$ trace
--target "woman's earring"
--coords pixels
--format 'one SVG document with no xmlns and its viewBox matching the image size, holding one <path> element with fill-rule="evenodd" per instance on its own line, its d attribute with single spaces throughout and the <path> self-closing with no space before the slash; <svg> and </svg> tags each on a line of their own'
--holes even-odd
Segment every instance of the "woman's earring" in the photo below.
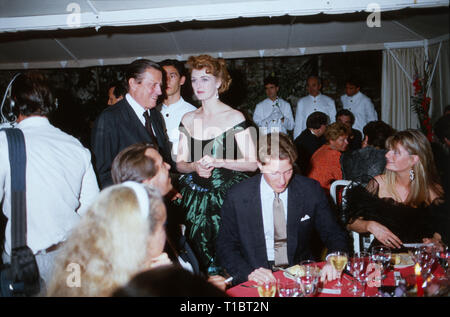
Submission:
<svg viewBox="0 0 450 317">
<path fill-rule="evenodd" d="M 413 169 L 411 168 L 409 172 L 409 177 L 412 182 L 415 178 L 415 174 Z"/>
<path fill-rule="evenodd" d="M 216 99 L 219 99 L 219 94 L 217 90 L 216 93 Z"/>
</svg>

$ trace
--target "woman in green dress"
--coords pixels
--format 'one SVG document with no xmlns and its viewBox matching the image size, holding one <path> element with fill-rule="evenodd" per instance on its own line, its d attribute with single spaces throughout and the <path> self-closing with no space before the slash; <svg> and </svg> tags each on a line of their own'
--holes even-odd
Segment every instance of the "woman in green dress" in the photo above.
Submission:
<svg viewBox="0 0 450 317">
<path fill-rule="evenodd" d="M 243 114 L 220 101 L 219 94 L 225 92 L 229 87 L 231 80 L 224 59 L 217 59 L 207 55 L 191 56 L 188 61 L 188 65 L 191 75 L 193 91 L 202 104 L 200 108 L 185 115 L 182 120 L 180 126 L 181 131 L 177 159 L 177 169 L 182 175 L 179 180 L 178 185 L 182 198 L 176 202 L 183 207 L 186 212 L 186 236 L 197 256 L 202 270 L 210 274 L 216 274 L 221 270 L 215 260 L 215 244 L 220 222 L 220 211 L 226 192 L 233 185 L 249 177 L 245 172 L 253 172 L 257 169 L 255 140 L 256 130 L 251 129 Z"/>
</svg>

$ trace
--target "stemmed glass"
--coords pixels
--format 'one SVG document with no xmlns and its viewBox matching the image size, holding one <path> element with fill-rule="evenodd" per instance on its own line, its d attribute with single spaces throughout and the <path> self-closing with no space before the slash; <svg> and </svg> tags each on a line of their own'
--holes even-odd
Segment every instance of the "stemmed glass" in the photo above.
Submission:
<svg viewBox="0 0 450 317">
<path fill-rule="evenodd" d="M 414 261 L 420 265 L 422 275 L 425 280 L 429 277 L 432 277 L 431 271 L 432 271 L 433 266 L 436 261 L 436 257 L 435 250 L 434 248 L 421 247 L 419 248 L 415 248 L 412 253 L 412 254 Z"/>
<path fill-rule="evenodd" d="M 383 270 L 382 275 L 382 280 L 386 277 L 385 273 L 389 267 L 392 255 L 391 250 L 389 247 L 381 246 L 375 246 L 372 248 L 371 257 L 373 262 L 382 267 Z"/>
<path fill-rule="evenodd" d="M 365 297 L 365 287 L 367 279 L 367 269 L 369 258 L 369 253 L 362 251 L 364 252 L 355 253 L 353 257 L 350 260 L 350 270 L 354 278 L 360 283 L 362 288 L 362 292 L 361 297 Z M 360 291 L 355 282 L 351 292 L 355 295 Z"/>
<path fill-rule="evenodd" d="M 336 285 L 339 289 L 343 286 L 341 282 L 341 277 L 343 269 L 346 267 L 348 261 L 348 257 L 347 253 L 341 251 L 337 251 L 333 253 L 331 253 L 327 256 L 327 260 L 339 274 L 338 281 Z"/>
</svg>

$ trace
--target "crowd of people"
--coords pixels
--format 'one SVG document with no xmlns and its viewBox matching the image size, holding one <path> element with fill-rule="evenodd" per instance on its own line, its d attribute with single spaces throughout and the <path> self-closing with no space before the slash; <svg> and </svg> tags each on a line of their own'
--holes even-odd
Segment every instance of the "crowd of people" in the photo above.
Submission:
<svg viewBox="0 0 450 317">
<path fill-rule="evenodd" d="M 37 72 L 22 73 L 13 81 L 11 91 L 11 108 L 17 119 L 15 127 L 24 132 L 27 158 L 26 179 L 27 243 L 35 255 L 42 281 L 40 295 L 55 296 L 225 296 L 227 287 L 249 280 L 259 283 L 275 279 L 272 271 L 308 260 L 321 261 L 329 253 L 337 251 L 352 252 L 349 232 L 370 233 L 375 237 L 373 243 L 399 249 L 406 242 L 427 242 L 443 249 L 449 240 L 450 114 L 445 114 L 435 124 L 435 139 L 432 143 L 418 130 L 397 131 L 379 119 L 371 100 L 362 93 L 360 83 L 354 79 L 347 80 L 344 94 L 340 99 L 343 109 L 337 109 L 333 99 L 321 93 L 321 79 L 314 75 L 306 79 L 308 95 L 299 99 L 295 112 L 289 103 L 278 96 L 279 84 L 277 77 L 270 76 L 264 80 L 266 99 L 256 105 L 252 121 L 239 111 L 221 101 L 220 95 L 228 90 L 232 80 L 223 59 L 201 55 L 190 57 L 186 64 L 176 60 L 165 60 L 159 63 L 144 59 L 134 60 L 127 68 L 124 82 L 113 82 L 108 90 L 108 106 L 96 119 L 92 132 L 92 152 L 82 146 L 78 140 L 52 125 L 47 117 L 57 105 L 43 75 Z M 8 142 L 4 132 L 0 132 L 0 198 L 4 215 L 11 220 L 11 177 Z M 353 181 L 346 193 L 346 209 L 336 208 L 330 197 L 330 185 L 341 178 Z M 184 100 L 181 91 L 188 78 L 200 107 L 195 107 Z M 8 264 L 11 254 L 11 221 L 7 222 L 2 259 Z M 327 263 L 322 270 L 322 279 L 334 280 L 339 273 Z"/>
</svg>

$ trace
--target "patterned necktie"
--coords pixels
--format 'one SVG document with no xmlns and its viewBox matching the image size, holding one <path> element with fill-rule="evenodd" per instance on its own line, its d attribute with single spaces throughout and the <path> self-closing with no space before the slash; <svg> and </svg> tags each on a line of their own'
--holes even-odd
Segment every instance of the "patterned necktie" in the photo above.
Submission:
<svg viewBox="0 0 450 317">
<path fill-rule="evenodd" d="M 151 124 L 151 119 L 149 114 L 148 111 L 145 111 L 143 114 L 143 115 L 145 119 L 145 127 L 148 132 L 149 133 L 154 145 L 157 147 L 158 147 L 158 144 L 157 139 L 153 131 Z"/>
<path fill-rule="evenodd" d="M 274 249 L 275 257 L 274 261 L 276 266 L 284 265 L 288 265 L 287 248 L 287 230 L 285 214 L 283 204 L 279 197 L 279 193 L 275 193 L 273 204 L 274 230 Z"/>
</svg>

